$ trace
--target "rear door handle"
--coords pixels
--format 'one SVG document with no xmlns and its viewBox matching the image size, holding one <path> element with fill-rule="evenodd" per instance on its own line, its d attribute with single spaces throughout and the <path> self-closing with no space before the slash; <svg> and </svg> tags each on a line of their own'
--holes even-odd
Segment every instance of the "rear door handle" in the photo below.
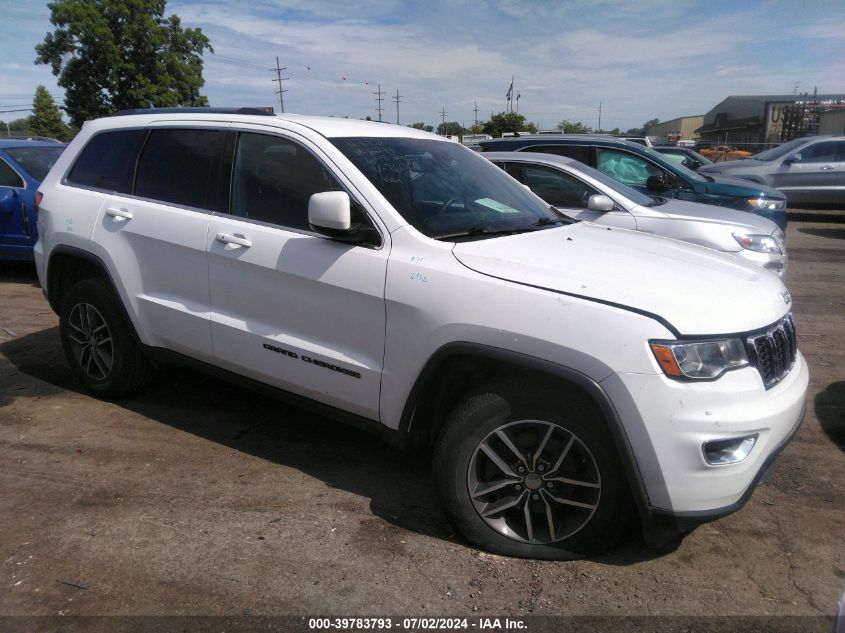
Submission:
<svg viewBox="0 0 845 633">
<path fill-rule="evenodd" d="M 106 208 L 106 214 L 114 218 L 119 221 L 128 220 L 133 219 L 133 214 L 126 209 L 120 208 Z"/>
<path fill-rule="evenodd" d="M 245 247 L 252 247 L 252 242 L 242 236 L 222 233 L 218 233 L 216 236 L 216 240 L 222 243 L 235 245 Z"/>
<path fill-rule="evenodd" d="M 835 170 L 835 166 L 824 166 L 820 168 L 823 171 Z"/>
</svg>

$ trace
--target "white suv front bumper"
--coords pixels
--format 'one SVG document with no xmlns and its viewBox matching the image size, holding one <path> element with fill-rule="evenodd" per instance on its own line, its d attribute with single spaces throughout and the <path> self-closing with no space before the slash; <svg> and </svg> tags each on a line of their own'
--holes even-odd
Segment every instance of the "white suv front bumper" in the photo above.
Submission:
<svg viewBox="0 0 845 633">
<path fill-rule="evenodd" d="M 625 428 L 652 510 L 692 519 L 699 516 L 701 522 L 727 514 L 740 508 L 775 456 L 791 438 L 803 417 L 809 376 L 805 360 L 799 352 L 792 370 L 776 385 L 766 391 L 758 371 L 753 366 L 728 372 L 717 380 L 706 382 L 678 382 L 659 374 L 616 374 L 601 383 L 615 405 Z M 707 464 L 702 445 L 708 441 L 756 435 L 758 439 L 748 456 L 738 463 L 722 465 Z"/>
</svg>

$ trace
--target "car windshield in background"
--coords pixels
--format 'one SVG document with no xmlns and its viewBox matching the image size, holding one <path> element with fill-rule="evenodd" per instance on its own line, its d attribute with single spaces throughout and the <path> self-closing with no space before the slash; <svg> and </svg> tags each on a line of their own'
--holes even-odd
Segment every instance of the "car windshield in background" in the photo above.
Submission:
<svg viewBox="0 0 845 633">
<path fill-rule="evenodd" d="M 784 157 L 798 147 L 806 143 L 809 140 L 805 137 L 792 140 L 773 148 L 764 151 L 753 156 L 754 159 L 765 161 L 777 160 L 778 159 Z"/>
<path fill-rule="evenodd" d="M 683 165 L 667 161 L 664 155 L 650 148 L 643 148 L 652 158 L 660 161 L 664 165 L 672 165 L 673 168 L 689 179 L 699 182 L 706 182 L 706 178 Z"/>
<path fill-rule="evenodd" d="M 649 206 L 654 205 L 655 199 L 644 194 L 596 169 L 582 163 L 577 163 L 577 171 L 590 177 L 624 196 L 636 204 L 643 206 Z"/>
<path fill-rule="evenodd" d="M 39 181 L 43 181 L 50 169 L 58 159 L 65 148 L 64 144 L 54 146 L 22 147 L 6 148 L 5 152 L 15 161 L 33 178 Z"/>
<path fill-rule="evenodd" d="M 342 137 L 330 139 L 372 183 L 410 224 L 426 235 L 437 239 L 468 238 L 481 239 L 487 236 L 548 228 L 561 221 L 561 217 L 521 185 L 492 164 L 464 147 L 453 143 L 427 139 L 397 138 Z"/>
</svg>

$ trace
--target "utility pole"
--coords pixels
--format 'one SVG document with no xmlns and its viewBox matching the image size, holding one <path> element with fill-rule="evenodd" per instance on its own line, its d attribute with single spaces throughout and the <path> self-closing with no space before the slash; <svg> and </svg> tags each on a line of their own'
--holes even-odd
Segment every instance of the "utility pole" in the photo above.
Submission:
<svg viewBox="0 0 845 633">
<path fill-rule="evenodd" d="M 381 97 L 385 94 L 381 89 L 380 84 L 378 84 L 378 91 L 372 94 L 378 95 L 376 100 L 378 103 L 377 109 L 378 115 L 378 121 L 382 123 L 382 114 L 383 110 L 382 105 L 383 97 Z"/>
<path fill-rule="evenodd" d="M 602 103 L 600 102 L 598 110 L 599 111 L 598 122 L 598 132 L 602 131 L 601 123 L 602 111 Z"/>
<path fill-rule="evenodd" d="M 396 95 L 393 99 L 396 104 L 396 120 L 397 126 L 399 123 L 399 105 L 401 101 L 401 94 L 400 96 L 399 91 L 397 88 Z"/>
<path fill-rule="evenodd" d="M 443 129 L 443 135 L 447 134 L 446 133 L 445 130 L 445 122 L 447 113 L 445 110 L 445 105 L 441 110 L 442 123 Z"/>
<path fill-rule="evenodd" d="M 280 73 L 287 68 L 285 67 L 280 67 L 279 57 L 276 55 L 276 67 L 270 69 L 271 72 L 275 72 L 278 78 L 271 80 L 278 83 L 279 90 L 275 92 L 279 95 L 280 101 L 280 108 L 282 113 L 285 112 L 284 108 L 283 93 L 288 91 L 282 88 L 282 81 L 291 79 L 289 78 L 283 78 Z"/>
<path fill-rule="evenodd" d="M 479 109 L 477 103 L 477 99 L 474 103 L 475 123 L 476 128 L 478 125 L 478 113 Z"/>
</svg>

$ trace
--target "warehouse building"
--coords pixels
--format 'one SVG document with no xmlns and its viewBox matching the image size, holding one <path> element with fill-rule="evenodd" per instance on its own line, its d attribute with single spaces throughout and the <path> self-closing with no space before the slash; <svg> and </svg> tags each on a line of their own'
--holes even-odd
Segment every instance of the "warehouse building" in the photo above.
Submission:
<svg viewBox="0 0 845 633">
<path fill-rule="evenodd" d="M 644 130 L 644 135 L 660 137 L 661 141 L 693 140 L 697 139 L 696 129 L 702 126 L 704 122 L 704 115 L 694 115 L 692 116 L 686 116 L 648 126 Z"/>
</svg>

